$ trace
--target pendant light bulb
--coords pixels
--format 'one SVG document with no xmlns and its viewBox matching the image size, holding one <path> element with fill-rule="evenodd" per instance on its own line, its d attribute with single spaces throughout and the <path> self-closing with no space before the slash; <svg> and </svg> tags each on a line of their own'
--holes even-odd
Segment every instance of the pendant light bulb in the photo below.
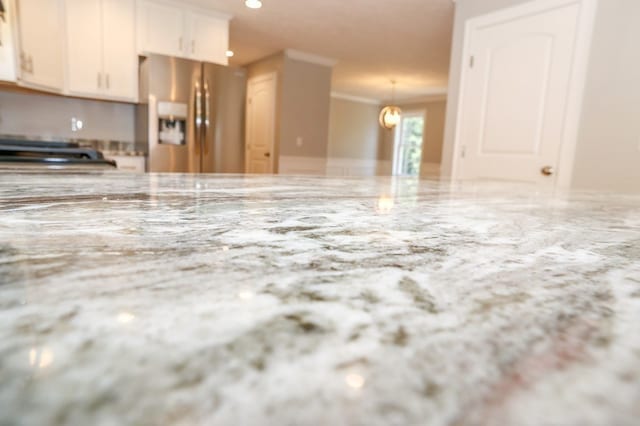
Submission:
<svg viewBox="0 0 640 426">
<path fill-rule="evenodd" d="M 246 7 L 253 9 L 260 9 L 262 6 L 262 1 L 260 0 L 245 0 L 245 3 Z"/>
</svg>

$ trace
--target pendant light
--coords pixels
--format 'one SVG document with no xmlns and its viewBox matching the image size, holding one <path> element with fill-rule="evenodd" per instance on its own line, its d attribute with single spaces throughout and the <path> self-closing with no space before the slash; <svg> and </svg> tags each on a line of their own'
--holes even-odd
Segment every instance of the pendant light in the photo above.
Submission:
<svg viewBox="0 0 640 426">
<path fill-rule="evenodd" d="M 245 0 L 245 4 L 248 8 L 255 9 L 260 9 L 262 6 L 262 2 L 259 0 Z"/>
<path fill-rule="evenodd" d="M 400 122 L 401 114 L 401 109 L 394 105 L 395 95 L 395 80 L 391 80 L 392 86 L 392 98 L 391 105 L 385 106 L 381 111 L 379 117 L 379 122 L 382 127 L 386 129 L 392 129 Z"/>
</svg>

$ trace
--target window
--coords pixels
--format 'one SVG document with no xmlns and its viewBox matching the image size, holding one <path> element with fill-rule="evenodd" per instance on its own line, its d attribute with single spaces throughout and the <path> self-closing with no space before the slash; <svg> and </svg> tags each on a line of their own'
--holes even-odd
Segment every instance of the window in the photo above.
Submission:
<svg viewBox="0 0 640 426">
<path fill-rule="evenodd" d="M 394 147 L 394 157 L 393 174 L 403 176 L 419 176 L 422 157 L 423 138 L 425 119 L 425 111 L 411 111 L 403 113 L 400 124 L 396 127 Z"/>
</svg>

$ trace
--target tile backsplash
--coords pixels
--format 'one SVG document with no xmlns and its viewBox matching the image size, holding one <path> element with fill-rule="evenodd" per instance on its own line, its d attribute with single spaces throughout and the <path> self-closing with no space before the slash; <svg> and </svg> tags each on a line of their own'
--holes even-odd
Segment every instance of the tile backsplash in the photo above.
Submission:
<svg viewBox="0 0 640 426">
<path fill-rule="evenodd" d="M 5 91 L 0 90 L 0 134 L 21 136 L 55 140 L 62 139 L 75 139 L 109 141 L 117 141 L 123 143 L 134 143 L 135 133 L 135 105 L 121 103 L 63 97 L 61 96 Z M 82 129 L 77 129 L 77 120 L 82 120 Z M 72 119 L 76 120 L 76 131 L 72 130 Z"/>
</svg>

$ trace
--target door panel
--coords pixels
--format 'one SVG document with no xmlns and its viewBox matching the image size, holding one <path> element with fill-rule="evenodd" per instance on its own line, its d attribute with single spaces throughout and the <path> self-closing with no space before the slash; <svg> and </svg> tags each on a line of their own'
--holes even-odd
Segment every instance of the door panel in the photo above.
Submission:
<svg viewBox="0 0 640 426">
<path fill-rule="evenodd" d="M 460 138 L 463 158 L 459 175 L 462 179 L 501 179 L 555 185 L 555 175 L 548 176 L 541 173 L 541 169 L 546 166 L 557 168 L 561 143 L 565 126 L 565 112 L 569 91 L 569 79 L 572 71 L 579 5 L 572 4 L 538 14 L 525 16 L 494 24 L 476 27 L 470 35 L 470 50 L 473 56 L 464 86 Z"/>
<path fill-rule="evenodd" d="M 100 95 L 105 88 L 105 77 L 102 71 L 103 67 L 102 58 L 102 39 L 101 0 L 66 0 L 67 44 L 68 70 L 68 88 L 71 93 L 81 95 Z"/>
<path fill-rule="evenodd" d="M 18 0 L 16 4 L 17 8 L 19 42 L 20 48 L 20 80 L 30 86 L 58 91 L 62 90 L 64 81 L 63 74 L 63 25 L 61 4 L 59 0 L 42 1 L 38 0 Z"/>
<path fill-rule="evenodd" d="M 276 81 L 275 75 L 249 80 L 247 97 L 246 160 L 245 168 L 247 173 L 273 173 L 273 152 L 275 136 L 275 115 Z"/>
<path fill-rule="evenodd" d="M 179 8 L 166 4 L 158 3 L 151 1 L 142 1 L 140 12 L 143 23 L 141 26 L 141 47 L 144 52 L 162 54 L 174 56 L 184 56 L 186 50 L 185 45 L 187 41 L 184 38 L 184 12 Z"/>
<path fill-rule="evenodd" d="M 225 65 L 229 64 L 226 54 L 228 47 L 228 21 L 201 13 L 189 12 L 189 19 L 191 35 L 190 45 L 186 47 L 189 49 L 189 56 L 195 59 Z"/>
<path fill-rule="evenodd" d="M 0 80 L 5 81 L 15 82 L 17 78 L 17 73 L 14 52 L 12 46 L 17 45 L 14 41 L 13 36 L 13 14 L 14 16 L 13 3 L 5 1 L 2 3 L 5 11 L 4 22 L 0 18 L 0 45 L 5 46 L 0 49 Z"/>
<path fill-rule="evenodd" d="M 103 0 L 103 38 L 105 86 L 109 96 L 133 100 L 137 99 L 137 72 L 138 64 L 135 46 L 135 0 Z"/>
<path fill-rule="evenodd" d="M 550 58 L 553 46 L 553 39 L 545 35 L 533 35 L 509 42 L 505 46 L 495 49 L 488 61 L 488 75 L 484 109 L 486 113 L 481 134 L 479 155 L 504 154 L 539 154 L 541 131 L 544 118 L 545 97 L 548 87 L 550 68 Z M 518 99 L 518 107 L 512 107 L 512 99 Z"/>
</svg>

